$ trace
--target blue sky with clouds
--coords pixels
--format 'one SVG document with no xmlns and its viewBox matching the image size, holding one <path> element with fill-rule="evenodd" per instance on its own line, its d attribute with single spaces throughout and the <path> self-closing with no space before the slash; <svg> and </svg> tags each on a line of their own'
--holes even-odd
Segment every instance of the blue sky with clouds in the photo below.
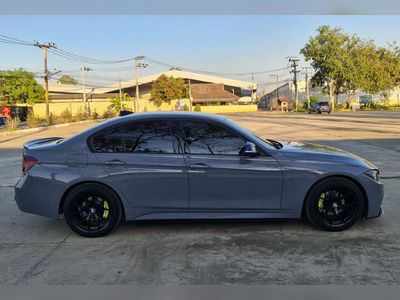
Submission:
<svg viewBox="0 0 400 300">
<path fill-rule="evenodd" d="M 81 55 L 109 60 L 122 59 L 139 55 L 144 55 L 179 66 L 217 72 L 253 72 L 278 68 L 286 66 L 286 56 L 299 55 L 299 51 L 318 26 L 325 24 L 342 27 L 346 32 L 355 33 L 364 38 L 374 39 L 377 43 L 383 45 L 388 41 L 398 41 L 400 37 L 400 16 L 273 16 L 269 15 L 261 16 L 252 15 L 242 16 L 176 16 L 170 15 L 146 16 L 0 16 L 0 34 L 6 35 L 29 41 L 54 42 L 62 49 Z M 32 47 L 0 44 L 0 68 L 9 67 L 23 67 L 29 70 L 40 71 L 43 65 L 43 55 L 40 49 Z M 96 71 L 92 72 L 88 80 L 94 84 L 105 84 L 119 78 L 128 79 L 133 77 L 132 63 L 128 62 L 120 65 L 106 66 L 92 66 Z M 49 68 L 67 71 L 76 76 L 80 76 L 78 71 L 82 64 L 49 54 Z M 153 64 L 144 72 L 153 73 L 166 69 Z M 269 81 L 268 74 L 256 77 L 255 81 Z M 243 76 L 237 79 L 250 80 L 249 76 Z M 308 64 L 301 60 L 300 65 Z M 105 68 L 114 70 L 100 71 Z M 284 77 L 289 74 L 280 74 Z"/>
</svg>

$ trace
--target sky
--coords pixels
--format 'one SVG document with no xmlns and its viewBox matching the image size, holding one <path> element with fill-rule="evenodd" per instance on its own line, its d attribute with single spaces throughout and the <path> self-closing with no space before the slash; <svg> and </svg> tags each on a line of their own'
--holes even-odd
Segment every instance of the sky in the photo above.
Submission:
<svg viewBox="0 0 400 300">
<path fill-rule="evenodd" d="M 72 16 L 48 16 L 27 15 L 23 16 L 0 16 L 0 34 L 28 41 L 53 42 L 61 49 L 84 56 L 108 60 L 120 60 L 142 55 L 179 67 L 221 73 L 248 73 L 287 67 L 287 56 L 299 56 L 301 66 L 308 65 L 298 52 L 314 33 L 317 27 L 325 24 L 342 27 L 344 31 L 365 38 L 375 40 L 378 45 L 384 45 L 389 41 L 400 41 L 400 16 L 322 16 L 232 15 L 206 16 L 190 15 L 182 16 L 168 15 L 146 16 L 142 15 Z M 109 65 L 90 65 L 68 60 L 49 53 L 49 69 L 61 70 L 61 74 L 70 74 L 80 80 L 81 74 L 79 70 L 83 65 L 92 67 L 93 71 L 88 73 L 87 80 L 89 84 L 106 86 L 119 80 L 129 80 L 134 78 L 133 62 Z M 40 73 L 43 69 L 43 50 L 35 47 L 4 44 L 0 43 L 0 69 L 20 67 Z M 274 80 L 269 73 L 254 76 L 255 82 L 265 85 L 267 90 Z M 149 67 L 141 71 L 144 75 L 167 70 L 165 66 L 149 63 Z M 287 70 L 276 72 L 283 81 L 291 76 Z M 233 77 L 242 80 L 251 81 L 251 74 Z"/>
</svg>

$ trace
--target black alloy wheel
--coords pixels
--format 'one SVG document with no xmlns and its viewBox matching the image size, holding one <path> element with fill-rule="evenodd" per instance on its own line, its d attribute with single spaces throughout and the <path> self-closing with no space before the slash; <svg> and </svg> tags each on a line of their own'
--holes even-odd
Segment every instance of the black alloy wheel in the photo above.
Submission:
<svg viewBox="0 0 400 300">
<path fill-rule="evenodd" d="M 318 228 L 329 231 L 339 231 L 344 230 L 352 226 L 363 214 L 365 205 L 364 204 L 364 197 L 358 186 L 348 179 L 336 177 L 327 179 L 320 182 L 311 189 L 306 200 L 304 210 L 307 218 L 311 224 Z"/>
<path fill-rule="evenodd" d="M 64 204 L 64 215 L 67 222 L 73 231 L 85 237 L 97 237 L 104 236 L 118 226 L 121 221 L 123 213 L 122 206 L 118 198 L 113 191 L 102 185 L 93 183 L 86 183 L 74 188 L 68 195 Z"/>
</svg>

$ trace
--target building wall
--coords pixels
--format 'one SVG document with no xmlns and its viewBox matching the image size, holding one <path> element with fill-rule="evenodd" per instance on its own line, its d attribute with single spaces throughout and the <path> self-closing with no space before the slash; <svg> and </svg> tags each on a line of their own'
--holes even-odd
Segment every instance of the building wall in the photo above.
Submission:
<svg viewBox="0 0 400 300">
<path fill-rule="evenodd" d="M 200 106 L 200 110 L 201 112 L 212 113 L 226 113 L 245 112 L 256 112 L 258 109 L 257 105 L 229 105 L 213 106 L 209 105 L 211 106 Z"/>
</svg>

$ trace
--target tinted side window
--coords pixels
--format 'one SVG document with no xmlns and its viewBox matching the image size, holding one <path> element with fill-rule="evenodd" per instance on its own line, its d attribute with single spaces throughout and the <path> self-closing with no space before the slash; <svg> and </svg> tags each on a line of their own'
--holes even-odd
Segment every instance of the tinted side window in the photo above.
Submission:
<svg viewBox="0 0 400 300">
<path fill-rule="evenodd" d="M 231 155 L 238 155 L 245 143 L 242 139 L 232 132 L 218 125 L 204 122 L 188 121 L 184 121 L 184 131 L 187 144 L 185 148 L 185 152 L 193 154 Z"/>
<path fill-rule="evenodd" d="M 131 153 L 176 153 L 173 148 L 171 132 L 169 122 L 165 121 L 144 121 L 142 122 L 136 122 L 129 124 L 123 125 L 124 132 L 124 136 L 126 152 Z"/>
<path fill-rule="evenodd" d="M 121 127 L 115 127 L 113 128 L 105 131 L 96 136 L 93 140 L 93 147 L 95 152 L 106 153 L 114 153 L 123 152 L 123 140 Z"/>
</svg>

